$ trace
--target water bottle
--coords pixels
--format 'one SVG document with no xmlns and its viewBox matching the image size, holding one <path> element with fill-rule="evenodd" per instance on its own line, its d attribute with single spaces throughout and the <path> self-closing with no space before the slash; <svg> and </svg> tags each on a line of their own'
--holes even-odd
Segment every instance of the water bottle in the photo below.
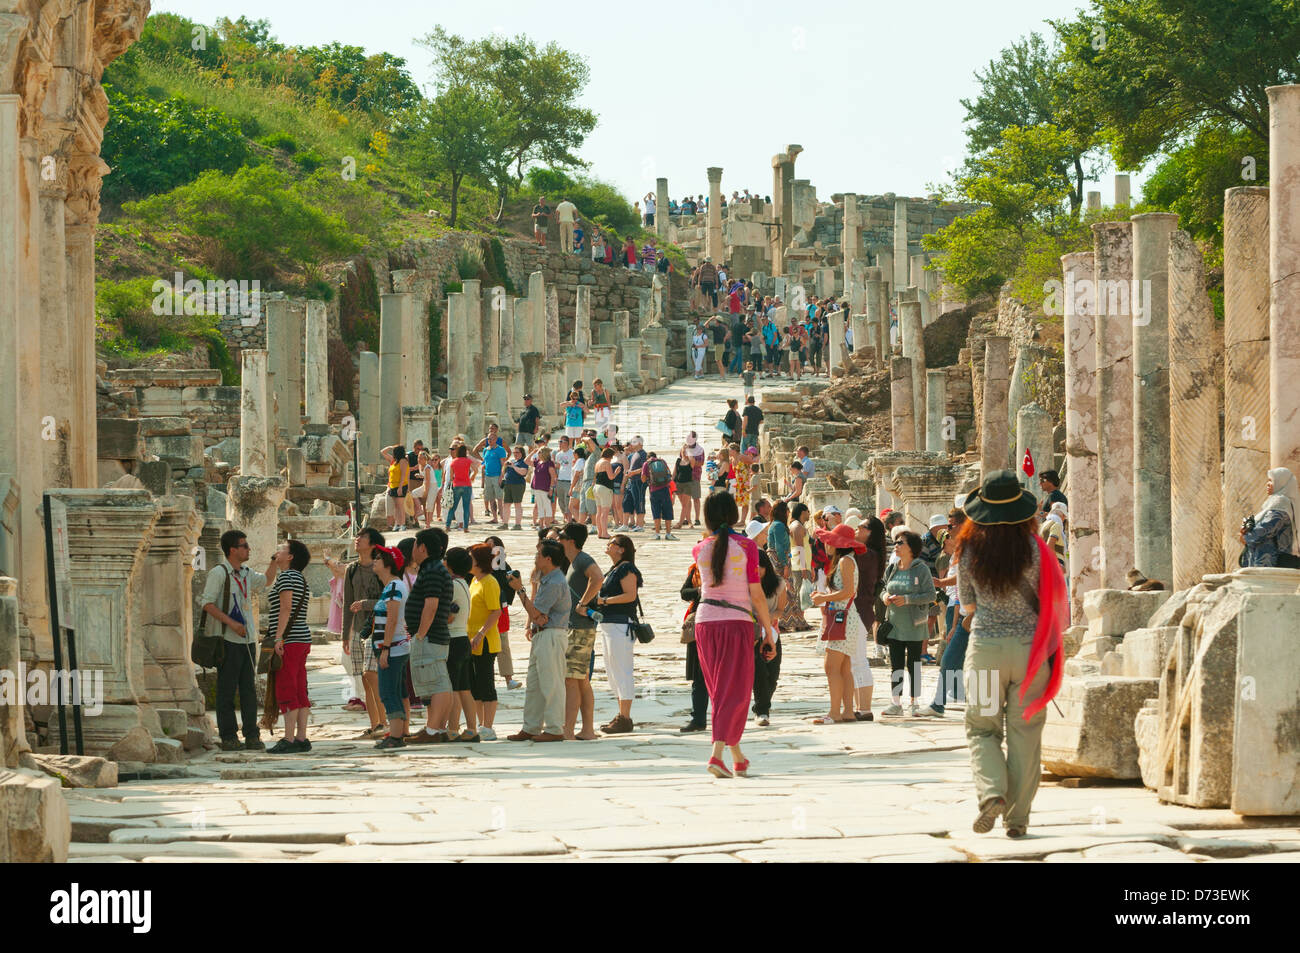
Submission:
<svg viewBox="0 0 1300 953">
<path fill-rule="evenodd" d="M 603 620 L 603 614 L 595 609 L 588 607 L 585 614 L 595 623 L 600 624 Z"/>
</svg>

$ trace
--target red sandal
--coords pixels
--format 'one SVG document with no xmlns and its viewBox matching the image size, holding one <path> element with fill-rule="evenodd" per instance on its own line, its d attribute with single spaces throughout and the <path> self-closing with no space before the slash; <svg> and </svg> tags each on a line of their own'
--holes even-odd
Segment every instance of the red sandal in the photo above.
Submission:
<svg viewBox="0 0 1300 953">
<path fill-rule="evenodd" d="M 713 775 L 718 778 L 734 778 L 733 774 L 721 760 L 716 758 L 710 758 L 706 769 Z"/>
<path fill-rule="evenodd" d="M 750 762 L 748 759 L 735 763 L 734 768 L 735 775 L 741 777 L 748 777 L 747 771 L 748 773 Z"/>
</svg>

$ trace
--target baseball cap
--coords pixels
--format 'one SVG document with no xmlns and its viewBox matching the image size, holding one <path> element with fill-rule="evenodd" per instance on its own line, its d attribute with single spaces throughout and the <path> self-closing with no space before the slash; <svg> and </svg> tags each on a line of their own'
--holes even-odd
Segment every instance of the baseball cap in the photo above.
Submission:
<svg viewBox="0 0 1300 953">
<path fill-rule="evenodd" d="M 833 504 L 830 504 L 823 508 L 822 512 L 824 516 L 828 516 L 832 514 L 842 515 L 842 511 L 838 507 Z"/>
<path fill-rule="evenodd" d="M 929 529 L 933 529 L 939 527 L 946 527 L 948 521 L 945 515 L 936 514 L 930 517 L 928 524 Z"/>
</svg>

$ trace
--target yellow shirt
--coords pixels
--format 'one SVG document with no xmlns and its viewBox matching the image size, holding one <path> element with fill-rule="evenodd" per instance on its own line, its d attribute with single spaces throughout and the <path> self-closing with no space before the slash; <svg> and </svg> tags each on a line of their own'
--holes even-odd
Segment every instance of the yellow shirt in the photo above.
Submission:
<svg viewBox="0 0 1300 953">
<path fill-rule="evenodd" d="M 397 489 L 402 485 L 400 461 L 395 461 L 388 469 L 388 489 Z"/>
<path fill-rule="evenodd" d="M 472 640 L 491 613 L 501 608 L 500 587 L 494 576 L 488 574 L 480 578 L 475 578 L 470 585 L 470 609 L 468 623 L 468 634 Z M 485 643 L 489 652 L 500 653 L 500 635 L 496 623 L 488 631 L 484 639 L 473 650 L 473 655 L 481 655 Z"/>
</svg>

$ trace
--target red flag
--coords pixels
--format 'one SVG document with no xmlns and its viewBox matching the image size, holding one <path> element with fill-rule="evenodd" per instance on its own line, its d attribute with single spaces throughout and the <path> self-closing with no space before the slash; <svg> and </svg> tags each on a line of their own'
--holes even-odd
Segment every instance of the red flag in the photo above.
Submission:
<svg viewBox="0 0 1300 953">
<path fill-rule="evenodd" d="M 1035 465 L 1029 448 L 1026 448 L 1024 458 L 1022 462 L 1022 470 L 1027 476 L 1032 477 L 1035 472 Z"/>
</svg>

